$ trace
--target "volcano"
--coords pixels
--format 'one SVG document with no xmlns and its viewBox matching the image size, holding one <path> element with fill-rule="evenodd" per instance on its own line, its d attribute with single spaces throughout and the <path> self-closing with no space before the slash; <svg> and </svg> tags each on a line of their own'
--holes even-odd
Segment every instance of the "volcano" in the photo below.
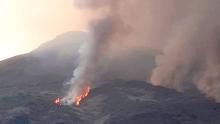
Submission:
<svg viewBox="0 0 220 124">
<path fill-rule="evenodd" d="M 30 53 L 24 55 L 20 55 L 0 62 L 0 123 L 3 124 L 147 124 L 145 123 L 154 124 L 220 124 L 220 104 L 212 100 L 206 98 L 201 94 L 180 93 L 174 90 L 152 85 L 148 82 L 139 80 L 109 79 L 93 82 L 97 85 L 91 87 L 91 90 L 86 99 L 82 100 L 79 107 L 75 106 L 64 106 L 56 105 L 53 103 L 56 98 L 63 95 L 66 89 L 61 89 L 64 82 L 71 78 L 72 72 L 76 67 L 78 62 L 78 55 L 76 51 L 80 47 L 80 42 L 86 38 L 87 34 L 83 32 L 69 32 L 56 37 L 53 41 L 49 41 Z M 147 61 L 153 66 L 154 58 L 152 55 L 147 56 Z M 149 67 L 145 70 L 150 70 L 153 68 Z"/>
</svg>

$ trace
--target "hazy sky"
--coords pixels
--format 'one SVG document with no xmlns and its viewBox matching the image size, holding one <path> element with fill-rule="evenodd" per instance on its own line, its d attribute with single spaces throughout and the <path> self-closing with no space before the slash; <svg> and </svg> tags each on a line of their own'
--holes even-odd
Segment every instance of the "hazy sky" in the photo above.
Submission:
<svg viewBox="0 0 220 124">
<path fill-rule="evenodd" d="M 80 11 L 73 7 L 73 0 L 0 0 L 0 51 L 0 60 L 16 55 L 28 52 L 39 46 L 42 43 L 54 38 L 55 36 L 68 31 L 75 30 L 85 30 L 85 26 L 83 20 L 87 20 L 84 18 L 88 18 L 85 12 Z"/>
</svg>

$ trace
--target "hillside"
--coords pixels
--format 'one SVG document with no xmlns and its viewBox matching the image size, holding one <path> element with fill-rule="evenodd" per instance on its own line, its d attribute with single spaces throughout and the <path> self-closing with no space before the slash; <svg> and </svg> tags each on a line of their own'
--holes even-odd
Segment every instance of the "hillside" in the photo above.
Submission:
<svg viewBox="0 0 220 124">
<path fill-rule="evenodd" d="M 217 103 L 202 96 L 194 95 L 190 95 L 186 93 L 181 93 L 168 89 L 162 87 L 154 86 L 144 81 L 135 80 L 111 79 L 100 81 L 92 82 L 97 85 L 92 86 L 91 92 L 86 100 L 82 102 L 81 107 L 69 106 L 58 106 L 52 103 L 54 99 L 63 95 L 65 90 L 63 84 L 72 77 L 72 71 L 76 68 L 79 59 L 78 50 L 81 43 L 86 40 L 88 34 L 81 32 L 68 32 L 57 37 L 53 40 L 42 45 L 37 49 L 29 53 L 11 58 L 0 62 L 0 124 L 147 124 L 145 123 L 154 124 L 220 124 L 220 104 Z M 153 65 L 154 60 L 153 56 L 147 55 L 145 60 Z M 153 67 L 148 67 L 142 71 L 145 75 L 145 70 L 149 70 Z M 118 68 L 123 66 L 123 62 L 116 67 Z M 124 60 L 129 61 L 129 59 Z M 125 71 L 120 72 L 124 73 Z"/>
</svg>

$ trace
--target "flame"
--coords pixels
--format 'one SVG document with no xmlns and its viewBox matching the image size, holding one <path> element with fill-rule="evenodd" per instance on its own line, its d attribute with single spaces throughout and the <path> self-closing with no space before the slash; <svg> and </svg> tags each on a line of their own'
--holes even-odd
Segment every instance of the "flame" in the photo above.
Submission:
<svg viewBox="0 0 220 124">
<path fill-rule="evenodd" d="M 83 88 L 82 93 L 75 98 L 75 104 L 76 106 L 80 106 L 81 101 L 87 97 L 90 91 L 90 86 L 87 86 Z"/>
<path fill-rule="evenodd" d="M 62 99 L 58 98 L 54 100 L 54 104 L 59 105 L 61 105 L 61 100 Z"/>
<path fill-rule="evenodd" d="M 87 87 L 84 87 L 81 93 L 80 92 L 80 96 L 79 94 L 75 99 L 75 104 L 76 106 L 80 106 L 81 101 L 85 99 L 88 95 L 90 91 L 91 87 L 90 89 L 90 86 L 85 86 Z M 61 103 L 62 99 L 63 98 L 58 98 L 56 99 L 55 99 L 53 103 L 57 105 L 62 105 L 62 101 Z"/>
</svg>

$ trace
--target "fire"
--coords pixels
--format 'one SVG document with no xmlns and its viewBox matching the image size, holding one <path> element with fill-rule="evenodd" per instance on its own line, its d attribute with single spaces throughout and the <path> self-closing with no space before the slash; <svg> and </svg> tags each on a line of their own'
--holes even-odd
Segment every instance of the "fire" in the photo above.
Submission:
<svg viewBox="0 0 220 124">
<path fill-rule="evenodd" d="M 87 97 L 90 91 L 90 86 L 88 86 L 84 87 L 85 88 L 81 91 L 83 92 L 75 98 L 75 104 L 76 106 L 80 106 L 81 101 Z"/>
<path fill-rule="evenodd" d="M 61 105 L 61 100 L 62 99 L 58 98 L 54 100 L 54 104 L 59 105 Z"/>
<path fill-rule="evenodd" d="M 81 93 L 80 92 L 80 96 L 79 94 L 75 99 L 75 104 L 76 106 L 80 106 L 81 101 L 85 99 L 88 95 L 90 91 L 91 87 L 90 89 L 90 86 L 85 86 L 87 87 L 84 87 Z M 60 98 L 56 98 L 58 99 L 55 99 L 53 103 L 57 105 L 62 105 L 61 100 L 63 99 Z"/>
</svg>

